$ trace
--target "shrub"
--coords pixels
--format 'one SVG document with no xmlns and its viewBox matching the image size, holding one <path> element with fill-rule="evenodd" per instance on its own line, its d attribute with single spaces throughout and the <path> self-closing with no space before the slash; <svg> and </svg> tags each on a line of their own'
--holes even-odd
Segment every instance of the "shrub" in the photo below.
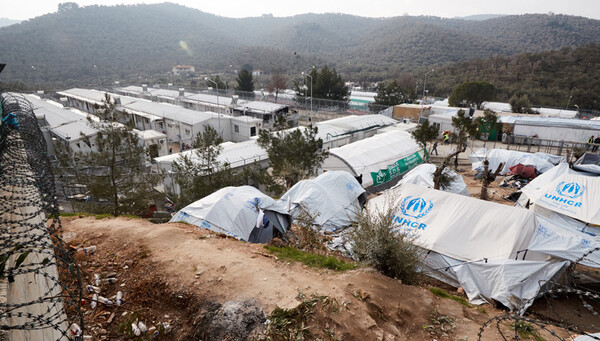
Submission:
<svg viewBox="0 0 600 341">
<path fill-rule="evenodd" d="M 421 259 L 418 247 L 412 244 L 412 238 L 402 232 L 394 229 L 394 214 L 397 210 L 397 206 L 387 205 L 384 210 L 377 212 L 371 212 L 365 209 L 358 219 L 358 223 L 353 228 L 350 233 L 350 238 L 353 245 L 354 257 L 358 260 L 367 264 L 373 267 L 385 275 L 402 280 L 404 283 L 413 284 L 418 281 L 418 275 L 417 270 L 419 266 Z"/>
</svg>

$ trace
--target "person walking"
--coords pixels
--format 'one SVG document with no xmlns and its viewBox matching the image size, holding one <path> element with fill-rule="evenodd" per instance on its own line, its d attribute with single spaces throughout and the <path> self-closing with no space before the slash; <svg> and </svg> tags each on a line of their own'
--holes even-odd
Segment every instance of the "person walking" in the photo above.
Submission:
<svg viewBox="0 0 600 341">
<path fill-rule="evenodd" d="M 445 145 L 447 145 L 449 142 L 449 134 L 447 133 L 446 132 L 443 136 L 443 140 Z"/>
<path fill-rule="evenodd" d="M 434 151 L 437 157 L 438 154 L 439 156 L 437 149 L 438 143 L 437 139 L 436 142 L 435 140 L 432 148 L 431 154 L 433 154 Z"/>
<path fill-rule="evenodd" d="M 589 150 L 592 146 L 592 145 L 594 142 L 594 136 L 592 136 L 588 139 L 587 143 L 588 141 L 588 144 L 586 150 Z"/>
</svg>

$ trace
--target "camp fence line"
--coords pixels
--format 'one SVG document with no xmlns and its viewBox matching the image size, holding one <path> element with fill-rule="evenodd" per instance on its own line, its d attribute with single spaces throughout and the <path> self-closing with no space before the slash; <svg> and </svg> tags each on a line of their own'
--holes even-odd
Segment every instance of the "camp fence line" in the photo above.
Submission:
<svg viewBox="0 0 600 341">
<path fill-rule="evenodd" d="M 81 274 L 68 247 L 60 238 L 62 230 L 52 168 L 47 155 L 46 144 L 34 113 L 32 104 L 21 95 L 0 92 L 0 105 L 5 119 L 0 127 L 0 212 L 0 278 L 7 281 L 6 302 L 0 303 L 0 330 L 5 330 L 9 340 L 69 340 L 72 336 L 68 327 L 75 323 L 84 328 L 81 307 Z"/>
<path fill-rule="evenodd" d="M 401 159 L 393 163 L 388 165 L 386 169 L 381 169 L 376 172 L 370 172 L 373 180 L 373 186 L 377 186 L 388 182 L 400 175 L 420 164 L 424 162 L 424 158 L 427 154 L 427 150 L 423 149 Z"/>
</svg>

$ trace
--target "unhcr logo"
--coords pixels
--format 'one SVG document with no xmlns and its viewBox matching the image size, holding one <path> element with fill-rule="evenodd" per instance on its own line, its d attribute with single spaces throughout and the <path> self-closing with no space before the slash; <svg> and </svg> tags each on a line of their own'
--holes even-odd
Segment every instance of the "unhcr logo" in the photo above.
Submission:
<svg viewBox="0 0 600 341">
<path fill-rule="evenodd" d="M 401 210 L 404 215 L 418 219 L 423 217 L 427 215 L 431 210 L 433 206 L 432 201 L 427 201 L 422 198 L 415 198 L 411 200 L 412 196 L 408 196 L 401 202 Z"/>
<path fill-rule="evenodd" d="M 580 197 L 584 194 L 586 187 L 575 182 L 566 183 L 561 181 L 556 187 L 556 191 L 560 196 L 548 194 L 545 194 L 544 197 L 553 201 L 559 204 L 564 204 L 575 207 L 582 207 L 582 202 L 572 200 Z"/>
<path fill-rule="evenodd" d="M 428 201 L 418 197 L 414 199 L 412 196 L 408 196 L 402 200 L 400 207 L 401 212 L 405 216 L 414 218 L 419 219 L 427 215 L 431 210 L 433 206 L 432 201 Z M 418 221 L 395 215 L 393 218 L 395 222 L 402 226 L 409 228 L 414 228 L 424 230 L 427 226 L 427 225 Z"/>
<path fill-rule="evenodd" d="M 556 190 L 560 195 L 573 199 L 580 197 L 584 194 L 585 190 L 585 186 L 581 185 L 576 182 L 564 183 L 566 182 L 560 182 L 557 187 Z"/>
</svg>

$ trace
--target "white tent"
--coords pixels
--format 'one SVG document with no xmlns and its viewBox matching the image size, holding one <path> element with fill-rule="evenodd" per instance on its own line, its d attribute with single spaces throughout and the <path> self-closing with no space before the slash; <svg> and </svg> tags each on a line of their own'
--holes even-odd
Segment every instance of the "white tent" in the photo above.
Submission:
<svg viewBox="0 0 600 341">
<path fill-rule="evenodd" d="M 522 190 L 531 203 L 590 224 L 600 225 L 600 177 L 596 176 L 588 176 L 578 172 L 568 171 L 564 171 L 564 166 L 555 166 L 560 168 L 552 172 L 552 175 L 558 175 L 556 178 L 546 177 L 538 182 L 531 182 L 532 187 L 525 186 Z M 562 174 L 558 173 L 562 169 Z"/>
<path fill-rule="evenodd" d="M 362 176 L 362 187 L 367 188 L 374 187 L 389 183 L 393 184 L 397 181 L 399 176 L 423 162 L 424 158 L 424 151 L 408 132 L 395 130 L 358 141 L 338 148 L 334 148 L 329 151 L 329 155 L 322 164 L 321 169 L 326 171 L 341 170 L 349 172 L 355 176 Z"/>
<path fill-rule="evenodd" d="M 483 147 L 473 154 L 469 155 L 469 159 L 472 164 L 472 170 L 479 171 L 484 170 L 483 162 L 487 156 L 489 163 L 489 169 L 495 171 L 501 162 L 505 164 L 499 174 L 503 175 L 506 174 L 510 171 L 510 167 L 520 164 L 534 166 L 538 172 L 542 173 L 552 168 L 554 165 L 548 161 L 546 156 L 543 158 L 534 154 L 523 152 L 500 149 L 495 149 L 488 151 Z"/>
<path fill-rule="evenodd" d="M 185 222 L 220 233 L 228 234 L 244 241 L 265 243 L 272 239 L 274 227 L 284 235 L 289 226 L 289 216 L 284 204 L 274 200 L 253 187 L 249 186 L 241 186 L 239 187 L 225 187 L 183 208 L 174 215 L 170 222 Z M 259 219 L 261 213 L 268 218 L 262 221 L 267 222 L 263 227 Z"/>
<path fill-rule="evenodd" d="M 402 177 L 402 178 L 396 186 L 400 186 L 407 183 L 418 185 L 425 187 L 432 188 L 434 187 L 433 175 L 437 168 L 436 165 L 427 163 L 428 164 L 422 164 L 414 168 Z M 471 196 L 461 175 L 458 174 L 448 167 L 446 167 L 443 172 L 443 173 L 454 178 L 449 186 L 443 190 L 447 192 L 468 196 Z"/>
<path fill-rule="evenodd" d="M 527 248 L 535 227 L 533 211 L 508 206 L 410 184 L 406 184 L 398 188 L 391 189 L 383 195 L 370 199 L 367 205 L 370 210 L 382 210 L 389 204 L 399 206 L 395 218 L 398 229 L 416 237 L 414 243 L 428 250 L 432 250 L 459 260 L 468 261 L 483 259 L 514 259 L 518 251 Z"/>
<path fill-rule="evenodd" d="M 313 223 L 318 226 L 327 231 L 333 232 L 351 225 L 355 219 L 366 199 L 365 191 L 354 177 L 350 173 L 342 171 L 330 171 L 322 174 L 316 178 L 311 180 L 302 180 L 296 184 L 281 197 L 280 202 L 289 204 L 288 210 L 293 218 L 296 219 L 301 215 L 304 210 L 313 217 Z"/>
<path fill-rule="evenodd" d="M 423 271 L 434 277 L 452 285 L 463 287 L 471 302 L 477 304 L 493 299 L 500 302 L 512 310 L 524 311 L 531 303 L 543 284 L 552 279 L 569 265 L 568 261 L 514 260 L 528 247 L 535 228 L 535 217 L 532 211 L 507 206 L 409 184 L 388 190 L 384 195 L 371 199 L 368 204 L 368 210 L 384 210 L 391 205 L 398 210 L 394 218 L 398 230 L 406 233 L 413 238 L 413 243 L 429 251 L 426 257 Z"/>
</svg>

